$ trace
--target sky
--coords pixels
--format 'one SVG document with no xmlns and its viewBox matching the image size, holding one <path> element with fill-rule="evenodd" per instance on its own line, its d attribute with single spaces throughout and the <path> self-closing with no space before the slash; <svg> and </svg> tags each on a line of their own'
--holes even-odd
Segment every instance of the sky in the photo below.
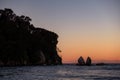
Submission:
<svg viewBox="0 0 120 80">
<path fill-rule="evenodd" d="M 36 27 L 40 27 L 54 32 L 58 34 L 59 36 L 58 40 L 59 42 L 57 46 L 62 52 L 57 53 L 62 57 L 63 64 L 64 63 L 77 63 L 78 58 L 82 55 L 85 60 L 89 56 L 91 57 L 94 63 L 97 62 L 101 62 L 120 63 L 120 0 L 0 0 L 0 9 L 9 8 L 10 8 L 18 15 L 24 15 L 29 16 L 32 20 L 32 24 Z"/>
</svg>

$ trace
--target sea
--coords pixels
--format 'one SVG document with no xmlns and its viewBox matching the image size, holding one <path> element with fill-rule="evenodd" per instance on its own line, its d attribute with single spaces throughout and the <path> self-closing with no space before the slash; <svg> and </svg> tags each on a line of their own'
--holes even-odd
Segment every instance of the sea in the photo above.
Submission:
<svg viewBox="0 0 120 80">
<path fill-rule="evenodd" d="M 8 67 L 0 67 L 0 80 L 120 80 L 120 64 L 113 64 L 107 65 L 95 66 L 97 65 L 89 66 L 79 66 L 72 64 L 62 64 L 64 65 L 48 66 L 24 66 Z"/>
</svg>

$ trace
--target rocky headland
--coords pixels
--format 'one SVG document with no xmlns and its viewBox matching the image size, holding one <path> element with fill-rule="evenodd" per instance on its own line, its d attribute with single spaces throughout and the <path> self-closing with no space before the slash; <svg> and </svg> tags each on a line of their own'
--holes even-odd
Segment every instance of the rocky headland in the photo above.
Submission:
<svg viewBox="0 0 120 80">
<path fill-rule="evenodd" d="M 53 65 L 62 64 L 62 59 L 58 54 L 57 49 L 56 51 L 57 47 L 58 39 L 57 41 L 58 35 L 56 33 L 49 31 L 45 29 L 36 27 L 32 24 L 30 22 L 31 20 L 32 19 L 27 16 L 22 15 L 20 16 L 16 15 L 11 9 L 6 8 L 4 9 L 0 9 L 0 66 L 12 66 L 29 65 Z"/>
</svg>

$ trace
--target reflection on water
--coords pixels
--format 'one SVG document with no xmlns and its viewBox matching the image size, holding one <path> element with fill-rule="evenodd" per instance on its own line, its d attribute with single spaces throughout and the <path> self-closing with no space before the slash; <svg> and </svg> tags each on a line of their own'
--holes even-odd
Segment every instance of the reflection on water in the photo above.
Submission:
<svg viewBox="0 0 120 80">
<path fill-rule="evenodd" d="M 63 65 L 59 66 L 32 66 L 16 67 L 0 67 L 0 80 L 120 80 L 120 75 L 119 77 L 120 71 L 120 65 L 114 65 L 98 66 L 83 66 L 67 65 Z"/>
</svg>

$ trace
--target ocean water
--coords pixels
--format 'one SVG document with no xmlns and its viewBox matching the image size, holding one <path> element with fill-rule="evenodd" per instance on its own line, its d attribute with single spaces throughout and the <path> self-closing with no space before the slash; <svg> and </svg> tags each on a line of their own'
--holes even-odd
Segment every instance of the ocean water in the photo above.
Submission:
<svg viewBox="0 0 120 80">
<path fill-rule="evenodd" d="M 0 80 L 120 80 L 120 65 L 112 65 L 96 66 L 84 66 L 68 65 L 58 65 L 56 66 L 30 66 L 14 67 L 0 67 Z"/>
</svg>

